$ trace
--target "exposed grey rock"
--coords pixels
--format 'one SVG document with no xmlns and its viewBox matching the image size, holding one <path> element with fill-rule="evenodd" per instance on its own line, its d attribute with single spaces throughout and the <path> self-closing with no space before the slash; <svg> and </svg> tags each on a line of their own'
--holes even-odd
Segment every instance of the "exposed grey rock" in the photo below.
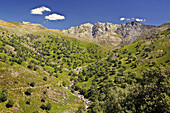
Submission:
<svg viewBox="0 0 170 113">
<path fill-rule="evenodd" d="M 63 33 L 71 35 L 79 39 L 87 40 L 91 42 L 95 42 L 102 45 L 106 45 L 117 46 L 122 43 L 125 44 L 130 44 L 134 42 L 136 40 L 143 35 L 146 36 L 148 36 L 153 33 L 160 31 L 158 28 L 158 27 L 150 25 L 145 25 L 137 21 L 133 21 L 131 22 L 125 23 L 120 25 L 109 23 L 103 23 L 97 22 L 93 25 L 89 23 L 84 24 L 76 27 L 71 27 L 70 29 L 61 31 L 63 32 Z"/>
<path fill-rule="evenodd" d="M 65 32 L 63 33 L 68 34 L 74 36 L 74 37 L 90 41 L 91 42 L 95 42 L 102 45 L 110 43 L 109 44 L 109 45 L 116 46 L 121 43 L 122 39 L 123 38 L 115 33 L 116 30 L 120 25 L 109 23 L 102 23 L 98 22 L 93 25 L 89 23 L 85 24 L 75 27 L 71 27 L 71 28 L 67 30 L 63 30 L 62 32 Z"/>
<path fill-rule="evenodd" d="M 157 28 L 156 27 L 156 26 L 149 25 L 145 25 L 137 21 L 133 21 L 131 22 L 126 23 L 122 24 L 121 25 L 117 30 L 116 29 L 117 34 L 121 35 L 123 37 L 123 41 L 122 43 L 126 44 L 130 44 L 134 42 L 135 40 L 143 35 L 148 36 L 154 32 L 156 32 L 161 31 Z"/>
<path fill-rule="evenodd" d="M 89 23 L 85 23 L 87 24 L 83 24 L 79 26 L 75 27 L 71 27 L 71 28 L 67 30 L 63 30 L 62 32 L 64 32 L 66 34 L 70 34 L 76 37 L 77 39 L 77 37 L 80 38 L 85 38 L 89 40 L 93 40 L 92 35 L 92 29 L 93 25 Z"/>
</svg>

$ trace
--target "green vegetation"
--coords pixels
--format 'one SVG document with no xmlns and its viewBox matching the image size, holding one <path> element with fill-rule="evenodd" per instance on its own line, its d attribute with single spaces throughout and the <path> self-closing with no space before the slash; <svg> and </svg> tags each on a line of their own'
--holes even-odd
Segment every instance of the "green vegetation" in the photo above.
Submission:
<svg viewBox="0 0 170 113">
<path fill-rule="evenodd" d="M 27 96 L 30 95 L 32 95 L 30 94 L 34 91 L 30 88 L 28 89 L 27 90 L 25 93 Z"/>
<path fill-rule="evenodd" d="M 169 99 L 170 55 L 170 30 L 162 31 L 135 43 L 122 47 L 118 49 L 110 50 L 94 43 L 90 43 L 65 36 L 59 33 L 51 33 L 50 30 L 47 34 L 41 33 L 43 32 L 29 34 L 19 35 L 12 33 L 5 29 L 0 28 L 0 106 L 0 112 L 24 112 L 28 113 L 33 112 L 48 112 L 52 113 L 61 112 L 71 112 L 75 111 L 79 113 L 87 112 L 91 113 L 130 112 L 169 112 Z M 75 96 L 79 94 L 82 95 L 91 102 L 88 104 L 88 108 L 86 110 L 82 100 Z"/>
<path fill-rule="evenodd" d="M 106 112 L 108 113 L 113 112 L 117 113 L 118 112 L 168 112 L 169 100 L 169 95 L 168 91 L 169 87 L 170 67 L 169 59 L 170 53 L 169 54 L 170 48 L 170 31 L 163 31 L 154 35 L 154 36 L 158 38 L 149 37 L 145 40 L 140 41 L 135 43 L 131 45 L 125 46 L 119 49 L 115 50 L 108 56 L 106 60 L 92 64 L 85 68 L 78 74 L 70 77 L 74 80 L 74 84 L 72 87 L 73 92 L 78 91 L 87 98 L 91 100 L 90 108 L 87 111 L 90 113 Z"/>
<path fill-rule="evenodd" d="M 6 105 L 7 108 L 13 107 L 14 103 L 14 102 L 11 98 Z"/>
<path fill-rule="evenodd" d="M 0 93 L 0 102 L 5 102 L 7 100 L 8 96 L 8 90 L 5 89 L 1 91 L 3 92 Z"/>
</svg>

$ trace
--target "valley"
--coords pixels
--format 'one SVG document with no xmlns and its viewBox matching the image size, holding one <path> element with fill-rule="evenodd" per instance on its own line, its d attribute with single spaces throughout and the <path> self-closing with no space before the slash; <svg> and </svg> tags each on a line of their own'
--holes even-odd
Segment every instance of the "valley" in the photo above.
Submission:
<svg viewBox="0 0 170 113">
<path fill-rule="evenodd" d="M 169 112 L 170 92 L 169 93 L 170 71 L 170 27 L 169 23 L 158 26 L 145 25 L 139 22 L 134 21 L 118 25 L 110 23 L 102 23 L 98 22 L 93 25 L 89 23 L 66 30 L 59 31 L 59 30 L 48 29 L 39 24 L 36 24 L 25 22 L 20 23 L 0 21 L 0 112 L 5 113 L 9 112 L 14 113 L 43 113 L 47 112 L 54 113 L 95 113 L 128 112 L 133 112 L 133 113 L 146 111 L 147 112 Z"/>
</svg>

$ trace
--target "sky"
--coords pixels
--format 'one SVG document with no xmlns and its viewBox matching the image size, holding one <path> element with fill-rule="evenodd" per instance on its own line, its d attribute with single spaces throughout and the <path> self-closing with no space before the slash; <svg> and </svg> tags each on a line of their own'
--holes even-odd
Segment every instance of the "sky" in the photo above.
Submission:
<svg viewBox="0 0 170 113">
<path fill-rule="evenodd" d="M 167 22 L 170 22 L 170 0 L 0 0 L 0 20 L 3 20 L 9 22 L 20 22 L 24 21 L 41 24 L 47 28 L 52 29 L 57 29 L 61 30 L 64 29 L 68 29 L 73 26 L 78 26 L 85 23 L 89 23 L 88 22 L 93 24 L 97 22 L 109 22 L 115 24 L 120 24 L 135 20 L 140 22 L 144 24 L 155 25 L 160 25 Z"/>
</svg>

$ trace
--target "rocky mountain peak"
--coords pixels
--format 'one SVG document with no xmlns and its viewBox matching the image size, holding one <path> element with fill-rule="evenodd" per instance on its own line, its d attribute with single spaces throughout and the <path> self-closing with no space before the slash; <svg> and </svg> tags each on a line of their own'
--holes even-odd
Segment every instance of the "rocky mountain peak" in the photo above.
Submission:
<svg viewBox="0 0 170 113">
<path fill-rule="evenodd" d="M 132 26 L 137 25 L 144 25 L 138 21 L 134 20 L 135 21 L 132 21 L 125 24 L 131 24 Z"/>
<path fill-rule="evenodd" d="M 121 25 L 109 23 L 108 22 L 106 23 L 96 22 L 94 25 L 89 23 L 83 24 L 79 26 L 75 27 L 71 27 L 71 28 L 67 30 L 63 30 L 62 32 L 64 32 L 66 34 L 72 35 L 72 36 L 80 39 L 80 37 L 86 40 L 93 41 L 94 41 L 99 44 L 104 44 L 102 43 L 108 44 L 112 46 L 114 45 L 115 46 L 120 44 L 121 43 L 128 44 L 132 43 L 139 37 L 144 34 L 150 34 L 154 32 L 160 31 L 157 27 L 150 25 L 145 25 L 141 23 L 138 21 L 132 21 L 130 22 L 121 24 Z"/>
<path fill-rule="evenodd" d="M 79 26 L 83 27 L 84 26 L 91 27 L 94 25 L 90 23 L 86 23 Z"/>
</svg>

